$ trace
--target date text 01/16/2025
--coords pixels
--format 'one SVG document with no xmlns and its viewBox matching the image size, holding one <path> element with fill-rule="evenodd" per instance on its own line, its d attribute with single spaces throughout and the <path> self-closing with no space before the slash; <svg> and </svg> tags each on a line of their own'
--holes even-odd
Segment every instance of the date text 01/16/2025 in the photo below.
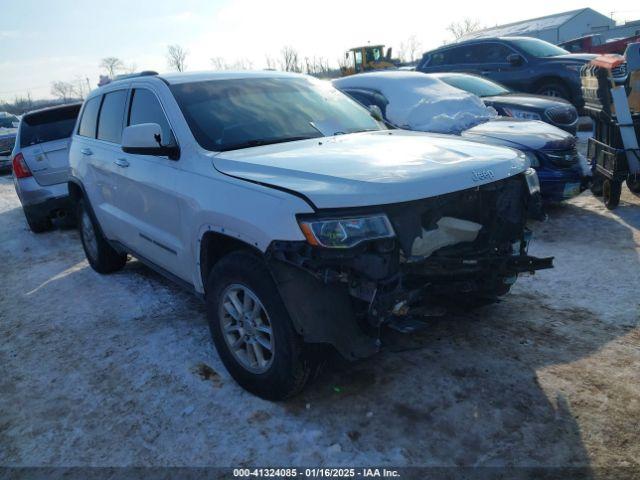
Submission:
<svg viewBox="0 0 640 480">
<path fill-rule="evenodd" d="M 400 474 L 397 470 L 382 468 L 309 468 L 302 469 L 292 468 L 255 468 L 253 469 L 245 468 L 233 470 L 233 476 L 237 478 L 294 478 L 298 477 L 303 478 L 399 478 Z"/>
</svg>

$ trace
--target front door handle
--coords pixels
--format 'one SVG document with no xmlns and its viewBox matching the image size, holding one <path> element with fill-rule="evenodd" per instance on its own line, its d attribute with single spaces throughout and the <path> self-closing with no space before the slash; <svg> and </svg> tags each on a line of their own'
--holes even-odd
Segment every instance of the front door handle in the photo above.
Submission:
<svg viewBox="0 0 640 480">
<path fill-rule="evenodd" d="M 126 159 L 120 158 L 114 161 L 114 162 L 117 166 L 122 167 L 124 168 L 129 166 L 130 165 L 128 161 Z"/>
<path fill-rule="evenodd" d="M 81 151 L 82 154 L 88 156 L 92 155 L 93 153 L 91 149 L 87 148 L 82 148 Z"/>
<path fill-rule="evenodd" d="M 489 70 L 483 70 L 482 72 L 481 70 L 481 75 L 487 75 L 491 73 L 491 71 Z"/>
</svg>

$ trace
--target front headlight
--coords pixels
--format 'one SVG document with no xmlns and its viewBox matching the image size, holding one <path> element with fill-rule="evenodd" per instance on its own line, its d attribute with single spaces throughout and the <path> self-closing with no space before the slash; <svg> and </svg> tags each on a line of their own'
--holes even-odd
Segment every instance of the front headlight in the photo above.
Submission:
<svg viewBox="0 0 640 480">
<path fill-rule="evenodd" d="M 361 217 L 299 220 L 299 225 L 306 239 L 311 245 L 332 248 L 350 248 L 364 241 L 391 237 L 396 236 L 386 215 L 381 214 Z"/>
<path fill-rule="evenodd" d="M 503 108 L 507 116 L 519 119 L 530 120 L 541 120 L 541 116 L 538 113 L 525 110 L 516 109 L 512 108 Z"/>
<path fill-rule="evenodd" d="M 528 168 L 525 172 L 525 178 L 528 186 L 529 192 L 532 195 L 540 192 L 540 185 L 538 177 L 536 171 L 532 168 Z"/>
</svg>

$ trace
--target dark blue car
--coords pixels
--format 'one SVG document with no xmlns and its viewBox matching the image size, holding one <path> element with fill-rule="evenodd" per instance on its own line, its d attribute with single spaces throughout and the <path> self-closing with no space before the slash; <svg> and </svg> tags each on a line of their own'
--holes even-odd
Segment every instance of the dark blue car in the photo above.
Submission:
<svg viewBox="0 0 640 480">
<path fill-rule="evenodd" d="M 466 138 L 509 147 L 515 148 L 525 153 L 531 164 L 536 170 L 540 181 L 542 197 L 546 201 L 556 202 L 572 198 L 587 188 L 589 177 L 585 177 L 584 163 L 577 150 L 575 137 L 561 130 L 548 126 L 541 122 L 531 122 L 517 121 L 503 117 L 476 126 L 462 133 Z"/>
<path fill-rule="evenodd" d="M 449 72 L 471 73 L 485 77 L 507 86 L 517 92 L 524 92 L 562 98 L 570 101 L 580 110 L 584 103 L 581 92 L 580 69 L 586 63 L 597 56 L 592 54 L 572 54 L 561 48 L 539 39 L 526 37 L 498 37 L 471 40 L 444 46 L 424 54 L 416 70 L 426 73 Z M 626 70 L 619 73 L 626 76 Z"/>
</svg>

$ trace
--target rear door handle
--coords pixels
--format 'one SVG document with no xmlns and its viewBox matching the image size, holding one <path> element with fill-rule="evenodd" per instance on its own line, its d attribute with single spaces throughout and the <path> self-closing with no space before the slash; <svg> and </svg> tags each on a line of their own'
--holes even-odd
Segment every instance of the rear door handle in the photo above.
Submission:
<svg viewBox="0 0 640 480">
<path fill-rule="evenodd" d="M 482 72 L 481 70 L 481 75 L 487 75 L 491 73 L 491 71 L 489 70 L 483 70 Z"/>
<path fill-rule="evenodd" d="M 122 167 L 124 168 L 129 166 L 130 165 L 128 161 L 126 159 L 120 158 L 114 161 L 114 162 L 117 166 Z"/>
<path fill-rule="evenodd" d="M 82 154 L 88 156 L 92 155 L 93 153 L 91 149 L 87 148 L 82 148 L 81 151 Z"/>
</svg>

